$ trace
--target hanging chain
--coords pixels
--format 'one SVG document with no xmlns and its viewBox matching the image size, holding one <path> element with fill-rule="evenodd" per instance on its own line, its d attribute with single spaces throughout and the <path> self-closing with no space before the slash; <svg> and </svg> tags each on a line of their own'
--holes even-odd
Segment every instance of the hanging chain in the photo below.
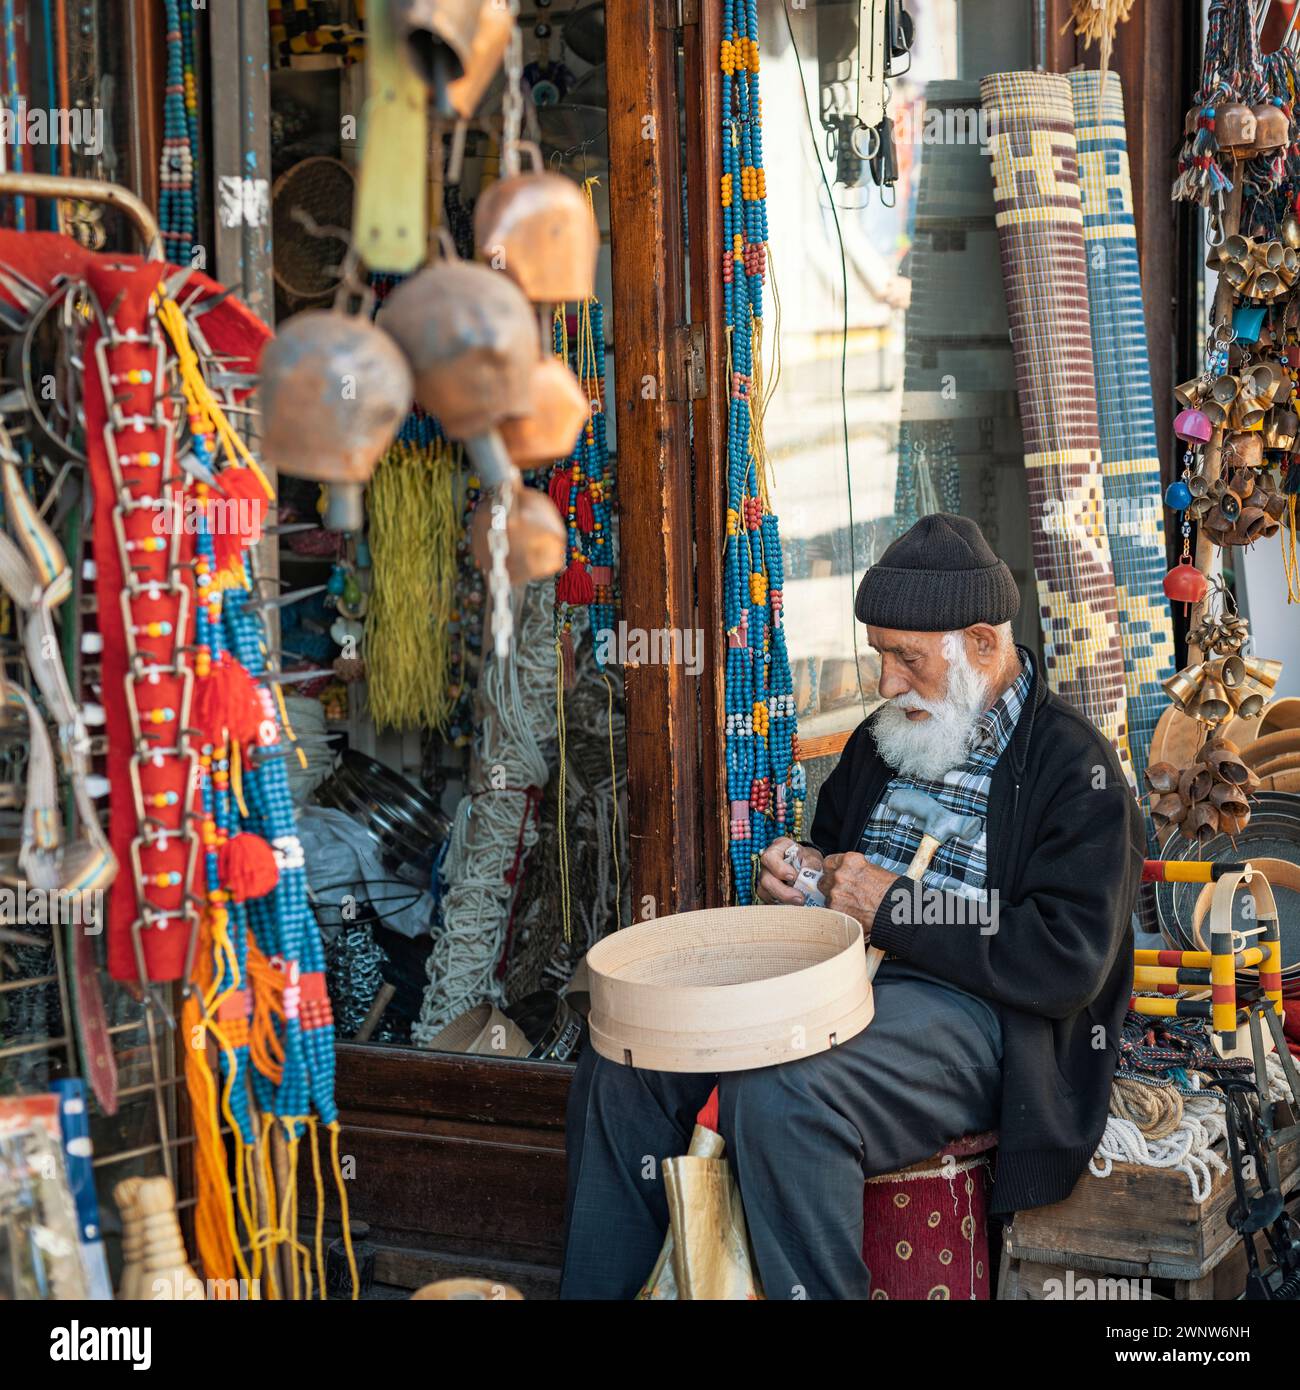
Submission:
<svg viewBox="0 0 1300 1390">
<path fill-rule="evenodd" d="M 524 106 L 522 88 L 523 55 L 521 30 L 518 23 L 518 0 L 511 0 L 511 13 L 515 21 L 507 49 L 504 66 L 506 79 L 503 103 L 502 172 L 511 177 L 519 172 L 519 150 Z"/>
</svg>

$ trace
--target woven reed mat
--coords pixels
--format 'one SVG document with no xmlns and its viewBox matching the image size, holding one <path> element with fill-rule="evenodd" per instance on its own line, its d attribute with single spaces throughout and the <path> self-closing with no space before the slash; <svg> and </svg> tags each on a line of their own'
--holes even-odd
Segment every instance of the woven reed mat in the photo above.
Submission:
<svg viewBox="0 0 1300 1390">
<path fill-rule="evenodd" d="M 1089 717 L 1114 746 L 1128 778 L 1134 779 L 1128 741 L 1123 660 L 1112 559 L 1104 515 L 1104 493 L 1089 324 L 1089 303 L 1071 88 L 1067 78 L 1048 73 L 993 74 L 981 80 L 981 97 L 993 123 L 994 200 L 1010 326 L 1015 353 L 1038 595 L 1048 685 Z"/>
<path fill-rule="evenodd" d="M 1122 84 L 1117 74 L 1109 73 L 1103 91 L 1098 71 L 1079 71 L 1068 74 L 1073 94 L 1089 293 L 1092 346 L 1109 537 L 1122 639 L 1130 750 L 1138 777 L 1145 768 L 1155 727 L 1168 702 L 1161 683 L 1176 671 L 1170 605 L 1161 587 L 1167 567 L 1160 468 L 1126 138 Z"/>
</svg>

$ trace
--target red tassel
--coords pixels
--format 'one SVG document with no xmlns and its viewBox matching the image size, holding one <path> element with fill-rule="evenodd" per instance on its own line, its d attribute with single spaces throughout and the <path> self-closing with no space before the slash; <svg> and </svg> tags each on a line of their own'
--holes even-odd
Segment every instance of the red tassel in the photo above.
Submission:
<svg viewBox="0 0 1300 1390">
<path fill-rule="evenodd" d="M 209 496 L 209 528 L 212 532 L 218 569 L 223 569 L 241 558 L 243 550 L 257 544 L 261 538 L 266 516 L 268 500 L 264 489 L 252 469 L 244 467 L 227 467 L 216 476 L 221 493 Z"/>
<path fill-rule="evenodd" d="M 248 671 L 227 651 L 211 667 L 210 675 L 197 681 L 191 716 L 192 725 L 199 730 L 206 742 L 218 747 L 225 742 L 227 733 L 235 742 L 243 745 L 256 739 L 262 719 L 262 706 L 257 687 Z"/>
<path fill-rule="evenodd" d="M 719 1123 L 719 1100 L 718 1089 L 715 1085 L 703 1107 L 697 1112 L 696 1124 L 718 1133 Z"/>
<path fill-rule="evenodd" d="M 594 599 L 594 587 L 589 570 L 581 561 L 572 561 L 557 580 L 556 601 L 573 605 L 589 605 Z"/>
<path fill-rule="evenodd" d="M 272 848 L 263 838 L 251 833 L 243 832 L 237 834 L 220 846 L 218 853 L 218 873 L 221 884 L 236 902 L 265 896 L 275 888 L 279 879 L 279 871 Z"/>
<path fill-rule="evenodd" d="M 567 517 L 571 488 L 571 479 L 568 465 L 559 465 L 555 469 L 548 485 L 548 494 L 562 517 Z"/>
<path fill-rule="evenodd" d="M 578 496 L 576 504 L 576 521 L 578 529 L 585 533 L 591 533 L 594 528 L 595 520 L 589 490 L 585 489 Z"/>
</svg>

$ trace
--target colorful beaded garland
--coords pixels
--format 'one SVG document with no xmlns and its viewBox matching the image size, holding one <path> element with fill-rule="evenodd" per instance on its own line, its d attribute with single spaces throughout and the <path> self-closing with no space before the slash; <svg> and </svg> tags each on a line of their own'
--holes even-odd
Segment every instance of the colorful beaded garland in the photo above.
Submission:
<svg viewBox="0 0 1300 1390">
<path fill-rule="evenodd" d="M 793 687 L 781 618 L 783 570 L 777 520 L 768 503 L 765 484 L 752 442 L 753 401 L 761 398 L 761 385 L 754 380 L 754 339 L 761 327 L 767 234 L 765 174 L 762 163 L 757 0 L 724 0 L 720 63 L 722 71 L 722 177 L 724 302 L 731 352 L 724 599 L 724 619 L 728 642 L 725 687 L 727 784 L 730 803 L 730 852 L 737 900 L 751 903 L 758 856 L 776 836 L 800 834 L 805 786 L 803 768 L 799 765 Z"/>
<path fill-rule="evenodd" d="M 175 264 L 191 265 L 197 233 L 197 214 L 195 181 L 198 146 L 198 118 L 194 55 L 193 13 L 190 6 L 178 0 L 165 0 L 166 25 L 166 74 L 163 141 L 160 168 L 159 222 L 166 257 Z"/>
</svg>

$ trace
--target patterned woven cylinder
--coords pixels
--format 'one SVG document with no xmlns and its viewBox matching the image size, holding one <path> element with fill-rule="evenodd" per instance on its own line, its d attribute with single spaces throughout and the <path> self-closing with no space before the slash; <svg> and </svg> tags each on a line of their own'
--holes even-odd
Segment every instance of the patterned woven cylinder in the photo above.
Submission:
<svg viewBox="0 0 1300 1390">
<path fill-rule="evenodd" d="M 1123 93 L 1118 74 L 1109 73 L 1104 91 L 1097 71 L 1078 71 L 1068 74 L 1073 94 L 1091 318 L 1092 344 L 1107 521 L 1122 638 L 1130 750 L 1137 776 L 1144 771 L 1155 726 L 1168 703 L 1161 683 L 1176 671 L 1170 605 L 1161 585 L 1167 569 L 1161 479 L 1126 138 Z"/>
<path fill-rule="evenodd" d="M 863 1258 L 871 1274 L 871 1300 L 954 1301 L 989 1300 L 990 1284 L 987 1204 L 989 1180 L 988 1154 L 979 1154 L 946 1168 L 930 1162 L 868 1180 L 864 1192 L 864 1233 Z"/>
<path fill-rule="evenodd" d="M 1089 717 L 1115 747 L 1127 777 L 1133 777 L 1128 740 L 1124 670 L 1116 588 L 1107 531 L 1089 320 L 1088 286 L 1071 88 L 1066 77 L 1036 73 L 1006 73 L 982 78 L 981 97 L 991 119 L 995 209 L 1022 421 L 1036 581 L 1047 679 L 1051 688 Z"/>
</svg>

